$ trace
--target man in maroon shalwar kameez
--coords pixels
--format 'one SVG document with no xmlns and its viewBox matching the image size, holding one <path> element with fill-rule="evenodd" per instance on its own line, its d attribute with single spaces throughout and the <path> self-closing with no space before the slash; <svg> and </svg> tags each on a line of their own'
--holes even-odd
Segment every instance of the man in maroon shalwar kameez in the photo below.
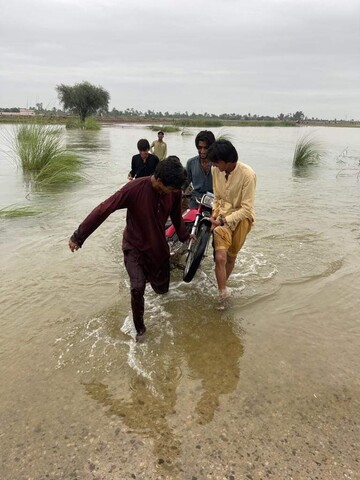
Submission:
<svg viewBox="0 0 360 480">
<path fill-rule="evenodd" d="M 165 223 L 170 216 L 179 238 L 183 242 L 188 240 L 189 236 L 181 215 L 181 188 L 186 178 L 186 173 L 177 157 L 172 156 L 159 163 L 153 176 L 140 178 L 128 183 L 92 211 L 85 219 L 71 237 L 69 241 L 69 247 L 71 251 L 78 250 L 84 242 L 101 224 L 110 214 L 119 209 L 127 208 L 126 227 L 124 231 L 122 248 L 124 253 L 124 262 L 130 278 L 131 292 L 131 304 L 137 336 L 143 335 L 146 330 L 144 323 L 144 294 L 146 282 L 150 283 L 155 292 L 161 294 L 168 292 L 170 277 L 169 250 L 165 235 Z"/>
</svg>

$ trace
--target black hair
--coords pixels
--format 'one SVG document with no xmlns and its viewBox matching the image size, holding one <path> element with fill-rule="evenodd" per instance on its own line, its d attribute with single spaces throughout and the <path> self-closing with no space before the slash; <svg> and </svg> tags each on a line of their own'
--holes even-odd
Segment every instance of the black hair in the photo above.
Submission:
<svg viewBox="0 0 360 480">
<path fill-rule="evenodd" d="M 137 143 L 137 148 L 139 151 L 143 151 L 150 150 L 150 145 L 147 139 L 140 139 Z"/>
<path fill-rule="evenodd" d="M 202 141 L 206 142 L 208 147 L 214 143 L 215 142 L 215 138 L 214 134 L 211 131 L 205 130 L 198 133 L 195 139 L 195 144 L 197 149 L 198 148 L 199 142 Z"/>
<path fill-rule="evenodd" d="M 159 131 L 158 134 L 159 135 L 160 134 L 164 135 L 164 132 L 163 131 Z"/>
<path fill-rule="evenodd" d="M 179 158 L 176 156 L 169 156 L 164 160 L 159 162 L 156 167 L 154 174 L 155 178 L 161 181 L 164 186 L 171 187 L 175 188 L 180 190 L 183 185 L 185 181 L 187 176 L 186 171 L 182 165 Z"/>
<path fill-rule="evenodd" d="M 219 140 L 214 142 L 208 150 L 207 157 L 212 163 L 216 163 L 221 160 L 227 163 L 236 163 L 238 160 L 238 154 L 235 148 L 230 141 L 226 140 Z"/>
</svg>

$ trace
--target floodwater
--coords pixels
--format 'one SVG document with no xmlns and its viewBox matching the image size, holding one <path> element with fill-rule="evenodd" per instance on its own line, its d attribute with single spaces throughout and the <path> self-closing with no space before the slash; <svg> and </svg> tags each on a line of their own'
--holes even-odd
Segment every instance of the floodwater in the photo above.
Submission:
<svg viewBox="0 0 360 480">
<path fill-rule="evenodd" d="M 87 182 L 50 191 L 33 191 L 8 157 L 6 138 L 13 127 L 0 125 L 0 209 L 11 205 L 36 207 L 38 216 L 0 219 L 0 256 L 1 260 L 0 313 L 0 479 L 9 480 L 236 479 L 359 479 L 360 347 L 360 224 L 360 133 L 359 129 L 324 128 L 240 128 L 214 129 L 214 134 L 226 133 L 237 147 L 241 159 L 257 172 L 256 223 L 236 263 L 230 282 L 231 308 L 222 314 L 214 309 L 216 286 L 211 256 L 205 260 L 200 271 L 191 284 L 182 283 L 180 271 L 174 271 L 169 295 L 158 296 L 148 289 L 146 300 L 146 342 L 135 344 L 129 311 L 128 281 L 121 254 L 121 238 L 126 212 L 115 212 L 86 242 L 81 250 L 71 254 L 66 240 L 90 210 L 124 184 L 138 138 L 154 139 L 157 134 L 137 125 L 106 126 L 99 132 L 66 132 L 66 144 L 84 155 Z M 302 171 L 292 171 L 292 157 L 297 139 L 310 131 L 323 144 L 326 153 L 318 165 Z M 178 155 L 184 164 L 195 153 L 194 138 L 199 129 L 187 129 L 188 135 L 167 134 L 168 153 Z"/>
</svg>

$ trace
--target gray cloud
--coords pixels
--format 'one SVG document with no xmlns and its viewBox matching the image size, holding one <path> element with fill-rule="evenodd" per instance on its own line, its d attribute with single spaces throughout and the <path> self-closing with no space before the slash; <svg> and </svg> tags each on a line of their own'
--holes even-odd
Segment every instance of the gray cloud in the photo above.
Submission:
<svg viewBox="0 0 360 480">
<path fill-rule="evenodd" d="M 3 5 L 0 20 L 0 106 L 26 106 L 40 101 L 51 107 L 57 104 L 55 86 L 60 83 L 71 84 L 84 80 L 101 85 L 111 93 L 111 107 L 180 111 L 274 114 L 303 110 L 308 116 L 335 118 L 359 118 L 358 109 L 360 102 L 360 26 L 358 0 L 304 0 L 297 2 L 290 0 L 201 0 L 193 1 L 159 0 L 155 3 L 148 0 L 97 1 L 93 0 L 14 0 Z"/>
</svg>

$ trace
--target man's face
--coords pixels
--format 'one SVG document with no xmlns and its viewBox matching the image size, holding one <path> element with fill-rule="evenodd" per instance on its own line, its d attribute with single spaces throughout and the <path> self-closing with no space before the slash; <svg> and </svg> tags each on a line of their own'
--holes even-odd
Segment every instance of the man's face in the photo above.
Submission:
<svg viewBox="0 0 360 480">
<path fill-rule="evenodd" d="M 158 179 L 158 190 L 161 192 L 159 193 L 168 194 L 172 192 L 179 192 L 180 190 L 180 189 L 170 186 L 165 186 L 160 179 L 159 181 Z"/>
<path fill-rule="evenodd" d="M 149 150 L 142 150 L 144 151 L 139 151 L 140 157 L 143 159 L 141 160 L 146 160 L 148 158 L 149 154 Z"/>
<path fill-rule="evenodd" d="M 163 185 L 162 184 L 162 189 L 163 193 L 179 192 L 181 190 L 174 187 L 171 187 Z"/>
<path fill-rule="evenodd" d="M 207 158 L 208 146 L 207 142 L 205 141 L 199 141 L 197 147 L 199 155 L 201 160 L 205 160 Z"/>
<path fill-rule="evenodd" d="M 225 172 L 227 171 L 226 169 L 228 165 L 225 161 L 221 160 L 219 160 L 215 162 L 213 160 L 212 165 L 218 168 L 221 172 Z"/>
<path fill-rule="evenodd" d="M 158 140 L 161 141 L 162 141 L 162 140 L 164 136 L 162 133 L 159 133 L 158 136 Z"/>
</svg>

